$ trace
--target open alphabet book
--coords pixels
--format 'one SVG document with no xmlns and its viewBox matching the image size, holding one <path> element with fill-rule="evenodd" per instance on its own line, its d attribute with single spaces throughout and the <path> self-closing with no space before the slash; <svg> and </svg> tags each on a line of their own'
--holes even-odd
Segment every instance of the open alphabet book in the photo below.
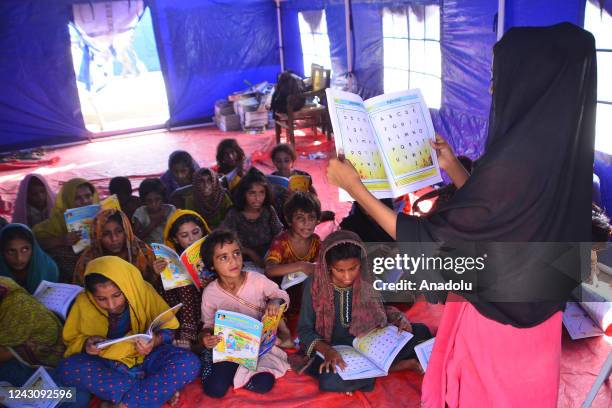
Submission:
<svg viewBox="0 0 612 408">
<path fill-rule="evenodd" d="M 181 302 L 175 306 L 163 312 L 153 320 L 144 334 L 135 334 L 116 339 L 107 340 L 96 344 L 97 349 L 101 349 L 107 347 L 113 344 L 125 341 L 130 341 L 135 342 L 139 340 L 146 342 L 151 341 L 155 332 L 162 328 L 167 323 L 174 318 L 176 314 L 183 305 Z"/>
<path fill-rule="evenodd" d="M 358 337 L 353 340 L 353 347 L 342 345 L 333 346 L 340 354 L 342 358 L 347 365 L 344 370 L 338 368 L 338 373 L 343 380 L 352 380 L 356 379 L 380 377 L 387 375 L 389 369 L 397 355 L 405 345 L 413 336 L 413 334 L 405 331 L 399 331 L 396 326 L 390 325 L 383 328 L 375 329 L 364 336 Z M 320 353 L 316 353 L 320 356 L 323 357 Z"/>
<path fill-rule="evenodd" d="M 76 296 L 84 290 L 81 286 L 62 283 L 56 283 L 43 280 L 39 285 L 33 295 L 38 300 L 48 309 L 58 314 L 65 321 L 69 310 L 69 309 Z"/>
<path fill-rule="evenodd" d="M 378 198 L 394 198 L 442 181 L 436 155 L 430 145 L 430 140 L 435 140 L 435 133 L 429 111 L 419 90 L 411 90 L 382 95 L 364 101 L 358 95 L 333 89 L 326 90 L 337 153 L 343 152 L 345 156 L 355 167 L 368 190 Z M 340 190 L 340 201 L 353 201 L 344 190 Z"/>
<path fill-rule="evenodd" d="M 581 291 L 581 302 L 567 302 L 566 308 L 563 314 L 562 320 L 572 340 L 607 335 L 612 337 L 612 301 L 610 301 L 609 294 L 601 291 L 595 286 L 583 283 L 579 288 Z"/>
<path fill-rule="evenodd" d="M 414 350 L 421 365 L 424 371 L 426 371 L 433 349 L 435 341 L 435 337 L 434 337 L 415 346 Z"/>
<path fill-rule="evenodd" d="M 39 390 L 47 395 L 52 394 L 52 390 L 58 390 L 57 394 L 57 398 L 44 398 L 34 399 L 26 401 L 17 399 L 11 400 L 9 390 L 13 385 L 4 381 L 0 381 L 0 406 L 5 406 L 8 408 L 52 408 L 58 405 L 62 401 L 60 395 L 67 395 L 64 393 L 60 393 L 57 385 L 43 367 L 39 367 L 25 383 L 19 389 Z"/>
<path fill-rule="evenodd" d="M 277 316 L 264 316 L 261 321 L 241 313 L 223 310 L 218 310 L 215 315 L 214 335 L 223 337 L 213 350 L 213 362 L 230 361 L 242 365 L 251 370 L 256 370 L 259 357 L 268 352 L 275 344 L 277 329 L 287 305 L 283 304 Z"/>
</svg>

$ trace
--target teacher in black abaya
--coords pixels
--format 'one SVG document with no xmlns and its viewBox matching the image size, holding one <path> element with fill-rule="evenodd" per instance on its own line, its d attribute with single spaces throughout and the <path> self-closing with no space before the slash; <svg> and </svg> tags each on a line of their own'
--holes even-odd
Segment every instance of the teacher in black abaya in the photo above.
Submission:
<svg viewBox="0 0 612 408">
<path fill-rule="evenodd" d="M 535 243 L 589 242 L 591 227 L 591 198 L 596 96 L 596 65 L 594 40 L 591 34 L 569 23 L 548 27 L 511 28 L 494 47 L 492 106 L 484 155 L 476 162 L 471 176 L 463 169 L 444 140 L 439 137 L 431 145 L 437 152 L 440 165 L 451 177 L 458 190 L 448 202 L 426 217 L 399 215 L 381 203 L 368 192 L 351 164 L 342 158 L 330 160 L 326 175 L 331 183 L 346 190 L 388 234 L 399 242 L 469 242 L 498 254 L 497 262 L 479 277 L 476 294 L 449 294 L 422 388 L 422 402 L 424 407 L 513 407 L 522 406 L 557 407 L 561 347 L 561 315 L 565 298 L 572 286 L 546 262 L 533 262 L 538 254 Z M 498 258 L 506 252 L 499 243 L 525 244 L 525 251 L 514 251 L 505 264 Z M 566 268 L 580 270 L 582 257 L 569 254 L 561 264 Z M 548 284 L 553 296 L 542 291 Z"/>
</svg>

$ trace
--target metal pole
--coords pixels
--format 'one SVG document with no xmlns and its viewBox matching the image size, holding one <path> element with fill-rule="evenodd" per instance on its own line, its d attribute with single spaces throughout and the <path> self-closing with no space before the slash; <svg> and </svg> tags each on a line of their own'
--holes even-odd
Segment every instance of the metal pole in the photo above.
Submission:
<svg viewBox="0 0 612 408">
<path fill-rule="evenodd" d="M 281 15 L 280 4 L 280 0 L 275 0 L 276 5 L 277 19 L 278 34 L 279 48 L 280 60 L 281 72 L 285 72 L 284 51 L 283 41 L 282 28 Z"/>
<path fill-rule="evenodd" d="M 502 37 L 504 33 L 505 27 L 505 0 L 498 0 L 498 11 L 497 32 L 497 40 L 499 41 Z"/>
<path fill-rule="evenodd" d="M 348 72 L 350 75 L 353 71 L 352 48 L 352 40 L 351 25 L 350 0 L 345 0 L 345 25 L 346 37 L 347 59 L 347 64 Z"/>
</svg>

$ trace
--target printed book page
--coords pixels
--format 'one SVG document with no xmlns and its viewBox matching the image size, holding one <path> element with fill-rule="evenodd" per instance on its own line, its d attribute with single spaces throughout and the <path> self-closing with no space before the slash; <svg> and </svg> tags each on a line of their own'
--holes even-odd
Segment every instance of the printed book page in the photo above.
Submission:
<svg viewBox="0 0 612 408">
<path fill-rule="evenodd" d="M 374 363 L 385 372 L 388 372 L 389 368 L 392 364 L 394 359 L 404 346 L 414 335 L 406 331 L 400 331 L 396 326 L 390 325 L 383 328 L 375 329 L 363 336 L 357 337 L 353 340 L 353 344 L 354 348 Z"/>
<path fill-rule="evenodd" d="M 424 371 L 426 371 L 433 349 L 435 341 L 435 338 L 432 338 L 415 346 L 415 351 L 418 359 Z"/>
<path fill-rule="evenodd" d="M 442 181 L 436 154 L 430 144 L 430 140 L 435 140 L 435 134 L 430 113 L 419 90 L 414 89 L 379 96 L 366 100 L 364 104 L 374 129 L 376 139 L 382 155 L 382 160 L 395 197 L 403 195 Z"/>
<path fill-rule="evenodd" d="M 43 280 L 39 285 L 33 295 L 36 298 L 48 309 L 58 314 L 65 320 L 69 309 L 72 302 L 76 297 L 80 293 L 84 290 L 81 286 L 61 283 L 56 283 Z"/>
<path fill-rule="evenodd" d="M 343 152 L 346 158 L 353 164 L 360 176 L 362 181 L 369 191 L 378 198 L 392 198 L 392 192 L 383 161 L 376 141 L 376 137 L 363 101 L 358 95 L 333 89 L 326 90 L 331 120 L 334 132 L 334 138 L 337 153 Z M 346 191 L 339 189 L 339 201 L 354 201 Z"/>
</svg>

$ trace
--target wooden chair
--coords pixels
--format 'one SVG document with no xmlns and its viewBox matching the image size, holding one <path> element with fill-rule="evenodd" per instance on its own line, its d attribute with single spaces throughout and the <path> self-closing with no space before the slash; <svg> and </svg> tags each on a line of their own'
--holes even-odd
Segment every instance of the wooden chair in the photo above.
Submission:
<svg viewBox="0 0 612 408">
<path fill-rule="evenodd" d="M 275 125 L 276 142 L 280 144 L 282 129 L 285 129 L 287 137 L 287 142 L 295 147 L 295 130 L 303 128 L 311 128 L 316 139 L 317 136 L 317 127 L 320 125 L 330 141 L 331 137 L 331 127 L 328 110 L 326 105 L 322 103 L 312 103 L 316 96 L 321 102 L 326 101 L 325 94 L 325 89 L 329 88 L 330 84 L 331 71 L 313 63 L 311 76 L 312 82 L 312 90 L 306 92 L 298 95 L 290 95 L 287 99 L 287 113 L 276 112 L 274 115 Z M 304 107 L 297 111 L 293 111 L 293 106 L 299 101 L 305 101 Z"/>
</svg>

